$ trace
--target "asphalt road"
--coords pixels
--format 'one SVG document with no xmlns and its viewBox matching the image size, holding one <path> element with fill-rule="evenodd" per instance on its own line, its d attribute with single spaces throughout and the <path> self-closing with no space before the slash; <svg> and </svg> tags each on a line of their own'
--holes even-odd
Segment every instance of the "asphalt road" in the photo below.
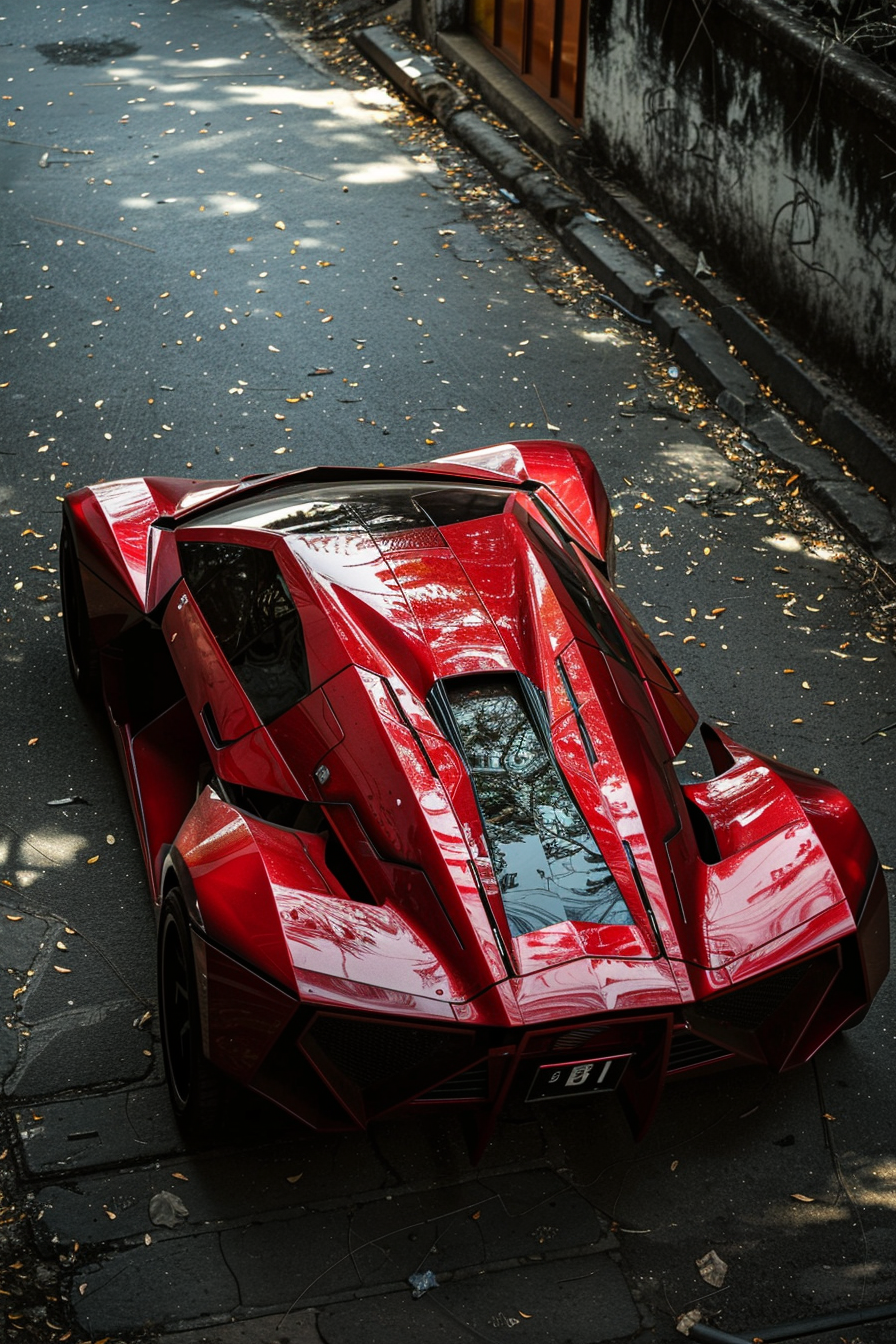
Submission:
<svg viewBox="0 0 896 1344">
<path fill-rule="evenodd" d="M 88 1339 L 190 1329 L 184 1341 L 418 1341 L 513 1337 L 542 1343 L 675 1338 L 673 1318 L 697 1304 L 731 1329 L 896 1298 L 894 990 L 888 982 L 866 1022 L 800 1072 L 780 1079 L 755 1069 L 670 1088 L 647 1141 L 634 1146 L 612 1099 L 580 1108 L 509 1114 L 478 1169 L 469 1165 L 461 1126 L 446 1120 L 382 1124 L 368 1136 L 315 1137 L 248 1099 L 235 1107 L 219 1147 L 187 1154 L 168 1115 L 154 1020 L 154 928 L 136 841 L 110 743 L 70 688 L 63 649 L 56 564 L 60 497 L 97 479 L 151 473 L 221 478 L 314 463 L 402 463 L 515 437 L 570 437 L 592 451 L 615 503 L 624 593 L 697 704 L 745 743 L 831 777 L 861 805 L 886 863 L 896 863 L 892 787 L 896 735 L 868 736 L 896 718 L 885 589 L 732 430 L 673 375 L 659 347 L 590 298 L 540 229 L 512 208 L 470 161 L 399 109 L 386 91 L 328 64 L 263 10 L 223 0 L 96 0 L 80 7 L 21 0 L 0 19 L 0 259 L 0 525 L 4 748 L 0 776 L 0 926 L 6 973 L 0 1068 L 8 1133 L 0 1165 L 11 1222 L 0 1222 L 0 1276 L 10 1337 Z M 710 1249 L 729 1266 L 723 1288 L 710 1289 L 694 1265 Z M 170 1229 L 151 1219 L 148 1201 L 164 1191 L 183 1202 Z M 406 1276 L 427 1268 L 452 1278 L 414 1302 Z M 896 1339 L 892 1323 L 850 1332 L 866 1344 Z"/>
</svg>

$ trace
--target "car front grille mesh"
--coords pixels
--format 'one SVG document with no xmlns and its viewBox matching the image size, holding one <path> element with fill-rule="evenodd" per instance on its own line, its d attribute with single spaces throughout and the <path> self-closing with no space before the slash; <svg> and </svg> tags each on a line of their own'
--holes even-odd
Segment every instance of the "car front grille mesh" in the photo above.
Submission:
<svg viewBox="0 0 896 1344">
<path fill-rule="evenodd" d="M 310 1035 L 314 1044 L 339 1072 L 363 1089 L 385 1080 L 403 1075 L 456 1050 L 458 1038 L 455 1034 L 388 1023 L 363 1021 L 352 1017 L 320 1016 L 313 1025 Z"/>
<path fill-rule="evenodd" d="M 677 1031 L 672 1035 L 667 1071 L 672 1073 L 710 1063 L 731 1056 L 731 1051 L 689 1032 Z"/>
<path fill-rule="evenodd" d="M 488 1065 L 485 1060 L 476 1065 L 426 1091 L 417 1100 L 426 1102 L 439 1101 L 484 1100 L 488 1098 Z"/>
<path fill-rule="evenodd" d="M 755 1031 L 782 1006 L 784 1002 L 798 987 L 808 972 L 812 963 L 803 963 L 783 969 L 777 974 L 743 986 L 696 1005 L 695 1010 L 699 1015 L 723 1022 L 744 1030 Z"/>
</svg>

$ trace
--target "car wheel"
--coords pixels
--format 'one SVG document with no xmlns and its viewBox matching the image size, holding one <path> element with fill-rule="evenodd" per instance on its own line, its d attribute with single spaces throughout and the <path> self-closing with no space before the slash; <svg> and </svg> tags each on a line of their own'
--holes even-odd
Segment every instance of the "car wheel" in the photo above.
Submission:
<svg viewBox="0 0 896 1344">
<path fill-rule="evenodd" d="M 85 597 L 70 524 L 67 519 L 63 524 L 59 548 L 60 583 L 66 651 L 71 675 L 77 691 L 88 702 L 99 702 L 101 689 L 99 651 L 92 635 Z"/>
<path fill-rule="evenodd" d="M 203 1052 L 197 985 L 190 933 L 180 893 L 174 889 L 164 898 L 158 932 L 158 995 L 162 1046 L 170 1099 L 178 1123 L 187 1136 L 197 1138 L 207 1137 L 217 1126 L 221 1110 L 223 1079 L 206 1058 Z"/>
</svg>

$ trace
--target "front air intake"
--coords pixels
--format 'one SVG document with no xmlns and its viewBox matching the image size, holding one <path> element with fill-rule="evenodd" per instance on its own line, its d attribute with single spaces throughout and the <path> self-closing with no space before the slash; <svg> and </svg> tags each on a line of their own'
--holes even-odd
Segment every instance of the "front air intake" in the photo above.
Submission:
<svg viewBox="0 0 896 1344">
<path fill-rule="evenodd" d="M 809 973 L 814 963 L 806 962 L 795 966 L 790 966 L 775 975 L 748 984 L 709 1000 L 700 1003 L 697 1008 L 701 1015 L 747 1031 L 756 1031 L 778 1011 L 790 994 L 794 992 Z"/>
</svg>

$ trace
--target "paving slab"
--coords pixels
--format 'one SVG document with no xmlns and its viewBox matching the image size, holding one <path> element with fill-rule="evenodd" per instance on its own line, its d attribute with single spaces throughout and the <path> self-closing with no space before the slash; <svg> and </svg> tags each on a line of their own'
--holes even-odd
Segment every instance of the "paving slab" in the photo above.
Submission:
<svg viewBox="0 0 896 1344">
<path fill-rule="evenodd" d="M 107 1165 L 114 1162 L 134 1163 L 183 1150 L 183 1144 L 170 1110 L 167 1090 L 163 1085 L 82 1097 L 22 1109 L 14 1114 L 26 1170 L 33 1176 Z"/>
<path fill-rule="evenodd" d="M 605 1247 L 607 1226 L 587 1201 L 552 1172 L 544 1170 L 500 1178 L 474 1180 L 455 1186 L 358 1203 L 327 1212 L 311 1211 L 301 1217 L 262 1222 L 222 1233 L 222 1249 L 240 1285 L 244 1306 L 263 1306 L 300 1297 L 312 1304 L 341 1293 L 401 1282 L 422 1268 L 444 1273 L 598 1245 Z"/>
<path fill-rule="evenodd" d="M 177 1194 L 189 1211 L 186 1220 L 192 1227 L 275 1213 L 303 1214 L 308 1203 L 333 1199 L 337 1193 L 352 1189 L 376 1191 L 388 1174 L 361 1135 L 313 1136 L 306 1132 L 276 1145 L 254 1144 L 243 1149 L 217 1150 L 196 1156 L 181 1155 L 134 1169 L 96 1172 L 67 1183 L 44 1185 L 38 1196 L 44 1215 L 38 1227 L 41 1236 L 68 1245 L 76 1241 L 85 1246 L 156 1232 L 148 1212 L 152 1196 L 165 1190 Z"/>
<path fill-rule="evenodd" d="M 68 1007 L 42 1020 L 18 1033 L 22 1047 L 3 1089 L 6 1095 L 16 1098 L 38 1097 L 55 1091 L 107 1085 L 112 1082 L 136 1082 L 147 1076 L 153 1068 L 152 1038 L 134 1028 L 135 1016 L 139 1019 L 140 1011 L 131 1000 L 120 1002 L 93 1003 L 82 1007 Z"/>
<path fill-rule="evenodd" d="M 239 1304 L 239 1289 L 221 1253 L 218 1235 L 210 1233 L 190 1239 L 187 1247 L 180 1238 L 137 1246 L 93 1267 L 75 1279 L 71 1298 L 76 1322 L 83 1329 L 100 1336 L 196 1320 L 205 1316 L 233 1313 Z"/>
<path fill-rule="evenodd" d="M 639 1332 L 642 1322 L 618 1265 L 608 1256 L 600 1254 L 573 1260 L 563 1260 L 514 1268 L 443 1284 L 415 1300 L 409 1291 L 325 1308 L 318 1317 L 318 1329 L 325 1344 L 402 1344 L 451 1344 L 470 1336 L 499 1339 L 512 1330 L 514 1340 L 531 1344 L 597 1344 L 606 1340 L 622 1340 Z"/>
<path fill-rule="evenodd" d="M 168 1335 L 156 1335 L 155 1339 L 161 1344 L 163 1340 L 171 1344 L 320 1344 L 320 1337 L 316 1325 L 316 1311 L 293 1312 L 285 1322 L 281 1313 L 209 1326 Z"/>
</svg>

